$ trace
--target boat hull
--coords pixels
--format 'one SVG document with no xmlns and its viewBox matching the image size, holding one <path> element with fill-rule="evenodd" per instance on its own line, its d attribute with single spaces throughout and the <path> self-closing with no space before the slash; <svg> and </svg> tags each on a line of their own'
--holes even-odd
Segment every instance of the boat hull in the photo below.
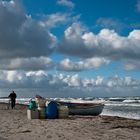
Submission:
<svg viewBox="0 0 140 140">
<path fill-rule="evenodd" d="M 96 116 L 100 114 L 101 114 L 102 111 L 104 107 L 104 105 L 95 105 L 95 106 L 81 107 L 69 107 L 69 114 L 72 115 L 91 115 Z"/>
<path fill-rule="evenodd" d="M 73 103 L 59 102 L 61 105 L 65 105 L 68 106 L 69 110 L 69 115 L 89 115 L 96 116 L 102 113 L 103 107 L 104 109 L 104 104 L 94 104 L 80 103 Z"/>
</svg>

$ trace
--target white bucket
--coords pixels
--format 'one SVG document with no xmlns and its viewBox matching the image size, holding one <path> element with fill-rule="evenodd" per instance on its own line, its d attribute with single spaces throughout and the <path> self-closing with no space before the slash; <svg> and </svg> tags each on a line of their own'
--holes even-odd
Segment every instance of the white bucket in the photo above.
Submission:
<svg viewBox="0 0 140 140">
<path fill-rule="evenodd" d="M 38 119 L 39 117 L 39 113 L 37 109 L 29 110 L 28 108 L 27 113 L 27 117 L 29 120 L 34 119 Z"/>
</svg>

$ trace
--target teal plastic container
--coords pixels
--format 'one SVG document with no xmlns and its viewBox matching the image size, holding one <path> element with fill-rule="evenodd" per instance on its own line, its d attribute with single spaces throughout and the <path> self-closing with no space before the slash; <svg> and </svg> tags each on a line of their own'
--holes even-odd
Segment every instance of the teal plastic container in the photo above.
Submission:
<svg viewBox="0 0 140 140">
<path fill-rule="evenodd" d="M 31 100 L 28 106 L 28 109 L 33 110 L 31 109 L 36 109 L 37 107 L 36 102 Z"/>
</svg>

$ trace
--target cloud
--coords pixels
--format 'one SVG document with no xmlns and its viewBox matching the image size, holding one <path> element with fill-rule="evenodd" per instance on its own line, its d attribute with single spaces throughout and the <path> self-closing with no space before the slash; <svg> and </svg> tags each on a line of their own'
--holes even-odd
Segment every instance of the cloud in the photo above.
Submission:
<svg viewBox="0 0 140 140">
<path fill-rule="evenodd" d="M 116 60 L 131 59 L 135 60 L 136 59 L 140 59 L 140 46 L 139 48 L 140 40 L 140 30 L 134 30 L 130 32 L 128 36 L 121 36 L 118 34 L 113 30 L 106 29 L 102 29 L 98 34 L 94 34 L 93 32 L 88 32 L 90 31 L 85 30 L 85 27 L 82 27 L 81 24 L 77 23 L 73 23 L 72 26 L 69 27 L 65 30 L 63 39 L 60 44 L 59 51 L 66 54 L 71 55 L 78 57 L 86 58 L 95 57 L 103 57 L 107 58 L 111 60 Z"/>
<path fill-rule="evenodd" d="M 136 9 L 139 13 L 140 11 L 140 0 L 137 0 Z"/>
<path fill-rule="evenodd" d="M 63 74 L 51 75 L 44 71 L 32 71 L 28 72 L 20 71 L 0 71 L 0 87 L 11 88 L 19 88 L 17 87 L 26 88 L 44 88 L 48 90 L 44 93 L 49 92 L 54 93 L 57 91 L 56 97 L 60 95 L 58 94 L 69 97 L 71 95 L 75 95 L 76 97 L 81 96 L 107 96 L 132 95 L 139 95 L 140 85 L 140 80 L 135 79 L 131 77 L 120 77 L 116 75 L 107 79 L 101 76 L 98 76 L 94 78 L 82 78 L 78 75 L 77 74 L 73 75 L 65 75 Z"/>
<path fill-rule="evenodd" d="M 107 18 L 101 17 L 103 18 L 99 18 L 96 22 L 96 26 L 98 27 L 112 29 L 116 31 L 117 32 L 121 32 L 123 29 L 128 27 L 128 26 L 117 19 L 113 18 Z"/>
<path fill-rule="evenodd" d="M 14 83 L 14 82 L 22 80 L 24 75 L 21 73 L 14 71 L 8 71 L 6 75 L 6 80 L 10 82 L 10 83 Z"/>
<path fill-rule="evenodd" d="M 23 84 L 24 86 L 24 83 L 27 87 L 31 85 L 26 84 L 31 82 L 31 83 L 34 88 L 37 84 L 38 86 L 36 87 L 46 87 L 46 88 L 50 86 L 55 87 L 55 85 L 58 85 L 58 87 L 63 88 L 69 87 L 86 88 L 91 88 L 100 87 L 115 88 L 119 88 L 117 87 L 124 88 L 129 87 L 133 88 L 138 87 L 140 86 L 140 81 L 131 77 L 125 76 L 127 77 L 120 77 L 117 75 L 114 76 L 107 79 L 101 76 L 98 76 L 94 78 L 81 78 L 78 74 L 72 75 L 57 74 L 51 75 L 49 74 L 45 71 L 39 70 L 41 71 L 31 71 L 27 72 L 23 71 L 0 71 L 0 81 L 6 81 L 7 83 L 7 85 L 4 85 L 8 87 L 8 84 Z M 41 84 L 44 83 L 43 85 Z M 59 85 L 64 85 L 62 86 Z"/>
<path fill-rule="evenodd" d="M 117 75 L 113 76 L 115 77 L 112 77 L 109 79 L 108 80 L 106 83 L 107 86 L 115 88 L 116 87 L 133 87 L 131 88 L 135 87 L 134 88 L 139 86 L 140 85 L 140 81 L 132 78 L 133 77 L 126 77 L 122 78 Z"/>
<path fill-rule="evenodd" d="M 55 27 L 59 24 L 64 24 L 71 20 L 71 18 L 69 14 L 63 13 L 53 13 L 55 14 L 51 14 L 44 17 L 44 20 L 40 21 L 40 24 L 41 26 L 50 28 Z"/>
<path fill-rule="evenodd" d="M 0 58 L 2 59 L 7 58 L 26 57 L 34 57 L 47 56 L 51 54 L 54 48 L 54 46 L 56 42 L 56 37 L 46 30 L 46 28 L 42 27 L 37 20 L 32 19 L 32 17 L 26 14 L 25 10 L 21 5 L 14 1 L 0 1 L 0 20 L 1 18 L 0 22 Z"/>
<path fill-rule="evenodd" d="M 129 70 L 127 71 L 134 70 L 140 70 L 140 61 L 138 60 L 124 60 L 123 64 L 124 63 L 123 65 L 125 70 Z"/>
<path fill-rule="evenodd" d="M 58 0 L 57 3 L 57 4 L 71 8 L 74 8 L 75 5 L 72 1 L 68 0 Z"/>
<path fill-rule="evenodd" d="M 77 87 L 81 86 L 81 80 L 78 74 L 75 74 L 75 75 L 64 77 L 63 81 L 66 82 L 69 87 Z"/>
<path fill-rule="evenodd" d="M 46 70 L 52 68 L 54 64 L 53 65 L 53 61 L 49 58 L 45 57 L 34 58 L 36 57 L 32 57 L 30 58 L 22 58 L 6 59 L 1 59 L 0 62 L 0 69 L 3 70 L 27 70 L 25 71 L 34 70 Z"/>
<path fill-rule="evenodd" d="M 100 67 L 101 65 L 105 64 L 109 64 L 109 60 L 107 60 L 104 58 L 99 58 L 95 57 L 95 58 L 86 59 L 82 61 L 76 61 L 78 62 L 72 61 L 69 59 L 68 58 L 63 60 L 59 63 L 58 70 L 71 71 L 80 71 L 92 69 L 96 69 Z"/>
<path fill-rule="evenodd" d="M 82 37 L 83 32 L 86 30 L 80 23 L 73 23 L 72 26 L 69 27 L 65 30 L 63 39 L 60 43 L 58 50 L 59 51 L 62 53 L 71 55 L 76 56 L 86 57 L 86 56 L 88 57 L 89 55 L 87 50 L 84 44 Z"/>
</svg>

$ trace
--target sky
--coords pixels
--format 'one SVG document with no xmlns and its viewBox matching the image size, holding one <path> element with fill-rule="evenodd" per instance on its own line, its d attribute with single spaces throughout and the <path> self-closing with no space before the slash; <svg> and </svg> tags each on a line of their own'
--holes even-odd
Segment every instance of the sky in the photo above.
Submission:
<svg viewBox="0 0 140 140">
<path fill-rule="evenodd" d="M 24 88 L 28 89 L 33 88 L 45 89 L 47 94 L 48 93 L 53 96 L 78 97 L 96 96 L 100 97 L 115 96 L 140 96 L 140 17 L 140 0 L 61 0 L 0 0 L 0 88 L 8 88 L 13 89 Z"/>
</svg>

